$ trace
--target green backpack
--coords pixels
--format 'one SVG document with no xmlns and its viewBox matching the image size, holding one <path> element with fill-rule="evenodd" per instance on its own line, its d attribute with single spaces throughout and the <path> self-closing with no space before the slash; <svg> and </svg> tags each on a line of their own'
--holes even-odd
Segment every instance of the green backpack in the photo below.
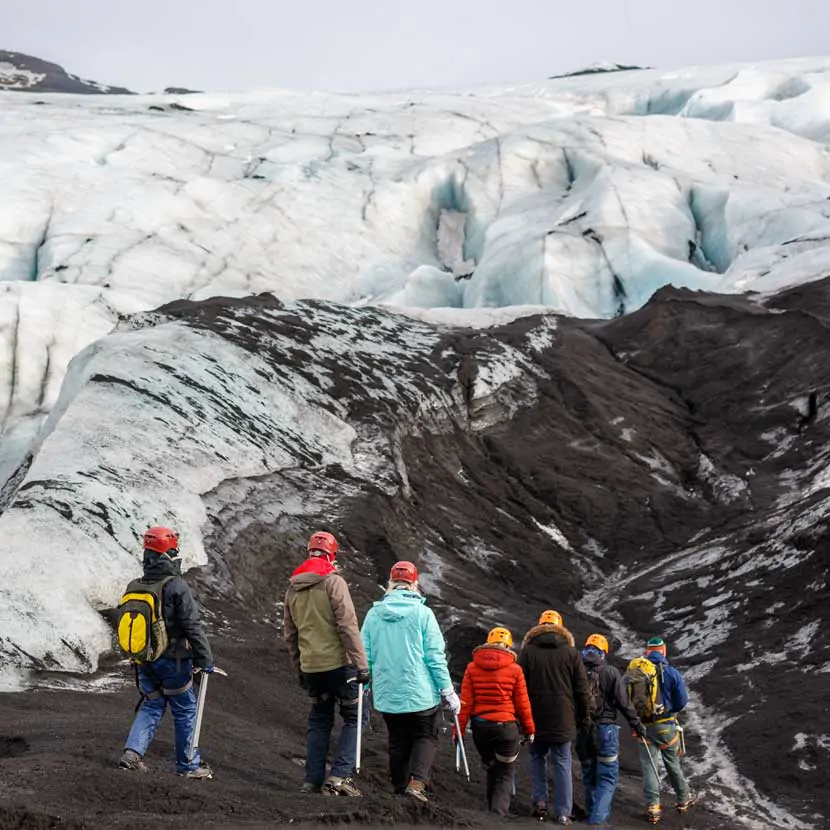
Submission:
<svg viewBox="0 0 830 830">
<path fill-rule="evenodd" d="M 635 710 L 643 723 L 652 723 L 665 713 L 665 709 L 660 688 L 660 676 L 656 665 L 646 657 L 637 657 L 629 662 L 624 678 L 628 694 Z"/>
<path fill-rule="evenodd" d="M 117 609 L 117 629 L 118 643 L 122 653 L 125 657 L 136 663 L 153 662 L 163 655 L 169 644 L 169 640 L 162 612 L 163 602 L 163 587 L 175 576 L 167 576 L 154 583 L 146 583 L 138 579 L 129 583 Z"/>
</svg>

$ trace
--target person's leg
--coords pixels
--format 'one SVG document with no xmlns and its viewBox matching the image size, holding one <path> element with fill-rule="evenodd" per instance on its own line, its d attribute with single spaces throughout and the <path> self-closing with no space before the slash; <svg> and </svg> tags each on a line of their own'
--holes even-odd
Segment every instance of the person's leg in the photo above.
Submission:
<svg viewBox="0 0 830 830">
<path fill-rule="evenodd" d="M 428 785 L 431 775 L 431 770 L 437 750 L 440 727 L 440 710 L 437 706 L 432 709 L 410 715 L 411 732 L 411 753 L 410 757 L 411 777 Z"/>
<path fill-rule="evenodd" d="M 654 743 L 656 738 L 653 726 L 647 726 L 648 742 L 637 741 L 643 779 L 643 788 L 646 805 L 646 810 L 650 818 L 658 821 L 660 814 L 660 783 L 657 770 L 657 765 L 660 754 Z"/>
<path fill-rule="evenodd" d="M 553 763 L 554 791 L 554 815 L 556 819 L 564 817 L 570 818 L 573 806 L 573 794 L 571 748 L 571 742 L 551 744 L 551 751 Z"/>
<path fill-rule="evenodd" d="M 547 756 L 550 745 L 542 741 L 536 741 L 529 746 L 532 798 L 534 808 L 542 808 L 547 809 L 548 795 L 547 770 Z"/>
<path fill-rule="evenodd" d="M 138 684 L 143 697 L 125 744 L 125 751 L 131 752 L 143 759 L 157 731 L 165 711 L 167 702 L 161 691 L 161 681 L 152 670 L 141 665 L 138 669 Z"/>
<path fill-rule="evenodd" d="M 201 764 L 201 755 L 199 749 L 195 749 L 193 757 L 188 759 L 188 749 L 195 727 L 197 703 L 192 676 L 192 661 L 183 659 L 175 661 L 175 670 L 163 679 L 163 692 L 169 704 L 174 723 L 174 738 L 176 762 L 176 772 L 183 773 L 198 770 Z"/>
<path fill-rule="evenodd" d="M 666 769 L 668 778 L 676 795 L 677 805 L 684 804 L 690 800 L 690 787 L 681 767 L 679 734 L 675 722 L 657 724 L 653 727 L 655 738 Z"/>
<path fill-rule="evenodd" d="M 479 720 L 471 720 L 471 728 L 474 745 L 481 759 L 482 766 L 486 773 L 485 796 L 488 811 L 492 809 L 494 779 L 491 773 L 492 768 L 496 761 L 495 756 L 495 744 L 493 730 L 488 722 Z"/>
<path fill-rule="evenodd" d="M 334 696 L 328 692 L 327 672 L 306 673 L 307 690 L 312 703 L 308 718 L 305 781 L 316 786 L 321 786 L 326 777 L 326 763 L 331 733 L 334 724 L 335 700 Z"/>
<path fill-rule="evenodd" d="M 603 724 L 598 727 L 599 743 L 597 761 L 596 785 L 592 809 L 588 817 L 588 824 L 595 825 L 604 825 L 610 818 L 611 809 L 614 795 L 618 781 L 619 765 L 619 727 L 612 724 Z"/>
<path fill-rule="evenodd" d="M 331 681 L 339 707 L 342 723 L 336 754 L 331 766 L 330 775 L 334 777 L 345 778 L 351 777 L 354 772 L 356 760 L 358 721 L 358 683 L 348 682 L 348 670 L 344 668 L 332 673 Z"/>
<path fill-rule="evenodd" d="M 402 794 L 409 780 L 409 762 L 412 744 L 411 739 L 412 731 L 409 723 L 411 716 L 407 714 L 390 714 L 384 713 L 383 717 L 387 727 L 388 739 L 389 773 L 393 789 L 397 794 Z"/>
<path fill-rule="evenodd" d="M 596 728 L 592 726 L 590 730 L 586 729 L 580 730 L 576 744 L 576 749 L 581 768 L 581 777 L 585 800 L 585 810 L 586 816 L 590 816 L 593 808 L 594 794 L 597 781 L 597 748 L 591 734 Z"/>
<path fill-rule="evenodd" d="M 488 776 L 491 781 L 490 810 L 501 816 L 508 816 L 512 789 L 513 775 L 519 752 L 519 726 L 514 722 L 499 725 L 493 729 L 493 736 L 494 762 L 488 771 Z"/>
</svg>

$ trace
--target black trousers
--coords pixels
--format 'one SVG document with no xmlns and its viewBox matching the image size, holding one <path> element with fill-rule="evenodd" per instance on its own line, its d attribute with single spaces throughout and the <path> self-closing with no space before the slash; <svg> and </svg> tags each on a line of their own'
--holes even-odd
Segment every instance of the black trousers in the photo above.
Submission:
<svg viewBox="0 0 830 830">
<path fill-rule="evenodd" d="M 429 780 L 432 766 L 436 752 L 440 725 L 440 710 L 438 706 L 421 712 L 392 714 L 382 713 L 388 732 L 388 743 L 390 778 L 395 792 L 403 792 L 411 777 L 426 784 Z"/>
<path fill-rule="evenodd" d="M 485 767 L 487 780 L 486 791 L 488 810 L 503 816 L 508 815 L 515 764 L 519 751 L 520 734 L 518 725 L 515 721 L 507 722 L 492 722 L 473 718 L 471 724 L 474 743 Z"/>
</svg>

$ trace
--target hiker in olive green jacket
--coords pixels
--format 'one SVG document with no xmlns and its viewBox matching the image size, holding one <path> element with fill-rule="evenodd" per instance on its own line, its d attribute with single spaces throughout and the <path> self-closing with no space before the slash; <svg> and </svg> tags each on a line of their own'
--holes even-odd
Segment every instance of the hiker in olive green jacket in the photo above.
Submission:
<svg viewBox="0 0 830 830">
<path fill-rule="evenodd" d="M 347 584 L 338 573 L 335 564 L 338 544 L 332 533 L 318 532 L 313 534 L 308 544 L 309 558 L 293 572 L 284 602 L 284 634 L 292 660 L 299 673 L 300 684 L 313 700 L 308 719 L 306 770 L 302 792 L 352 796 L 361 795 L 351 778 L 356 759 L 358 720 L 358 684 L 368 684 L 370 675 L 356 615 Z M 336 756 L 326 778 L 326 760 L 337 702 L 343 722 Z"/>
</svg>

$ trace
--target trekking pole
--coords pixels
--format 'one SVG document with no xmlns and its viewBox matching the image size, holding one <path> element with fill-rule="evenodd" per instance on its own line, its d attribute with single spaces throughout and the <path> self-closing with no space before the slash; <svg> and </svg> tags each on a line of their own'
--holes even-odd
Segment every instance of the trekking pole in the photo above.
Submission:
<svg viewBox="0 0 830 830">
<path fill-rule="evenodd" d="M 468 781 L 470 780 L 470 775 L 465 748 L 463 741 L 463 736 L 459 728 L 458 714 L 453 714 L 457 738 L 457 752 L 460 756 L 464 769 L 465 774 Z"/>
<path fill-rule="evenodd" d="M 359 776 L 361 767 L 362 734 L 363 722 L 363 706 L 364 686 L 361 682 L 358 686 L 357 717 L 358 724 L 357 735 L 355 765 L 355 774 Z"/>
<path fill-rule="evenodd" d="M 659 789 L 661 780 L 657 765 L 655 760 L 651 753 L 650 748 L 651 742 L 647 739 L 642 739 L 647 752 L 651 765 L 656 777 L 658 789 Z"/>
<path fill-rule="evenodd" d="M 197 701 L 197 708 L 195 725 L 187 750 L 187 760 L 192 762 L 199 744 L 199 740 L 202 723 L 203 718 L 208 681 L 211 673 L 206 673 L 201 670 L 198 670 L 201 675 L 199 686 L 199 691 Z M 214 673 L 227 677 L 227 672 L 214 666 Z"/>
</svg>

